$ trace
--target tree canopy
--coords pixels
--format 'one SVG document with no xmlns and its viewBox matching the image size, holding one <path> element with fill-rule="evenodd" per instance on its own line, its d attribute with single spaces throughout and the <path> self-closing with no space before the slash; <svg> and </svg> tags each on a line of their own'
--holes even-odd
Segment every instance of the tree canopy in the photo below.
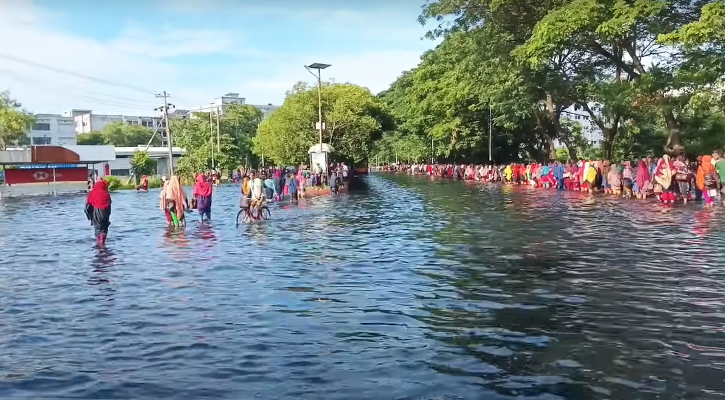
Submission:
<svg viewBox="0 0 725 400">
<path fill-rule="evenodd" d="M 667 152 L 671 154 L 708 152 L 725 145 L 724 125 L 725 29 L 725 2 L 638 0 L 538 0 L 523 2 L 512 0 L 429 0 L 419 20 L 435 24 L 428 36 L 444 38 L 442 43 L 422 56 L 418 67 L 403 74 L 380 96 L 397 122 L 396 133 L 385 136 L 376 146 L 376 155 L 390 160 L 392 143 L 399 142 L 395 154 L 402 160 L 420 159 L 418 146 L 402 145 L 407 141 L 428 143 L 428 154 L 450 160 L 485 160 L 488 155 L 489 121 L 492 126 L 492 157 L 499 162 L 522 159 L 552 159 L 557 158 L 556 145 L 563 146 L 569 158 L 588 157 L 625 158 Z M 583 111 L 586 119 L 584 130 L 602 131 L 603 144 L 594 147 L 585 139 L 586 133 L 568 114 L 572 107 Z"/>
<path fill-rule="evenodd" d="M 331 145 L 335 151 L 333 157 L 354 163 L 366 160 L 370 154 L 373 142 L 381 138 L 383 132 L 393 128 L 392 121 L 382 102 L 367 89 L 353 84 L 337 84 L 323 83 L 321 90 L 323 117 L 325 128 L 323 132 L 323 142 Z M 289 91 L 283 105 L 261 124 L 253 143 L 254 153 L 269 159 L 279 165 L 293 165 L 307 160 L 309 147 L 319 142 L 319 134 L 316 125 L 318 118 L 318 93 L 316 88 L 300 81 Z"/>
<path fill-rule="evenodd" d="M 252 152 L 252 140 L 261 121 L 263 116 L 262 112 L 250 105 L 231 104 L 224 106 L 223 112 L 219 116 L 219 128 L 217 134 L 217 115 L 213 113 L 194 113 L 194 118 L 186 119 L 170 119 L 170 124 L 173 145 L 186 149 L 186 154 L 178 161 L 178 170 L 181 175 L 191 176 L 195 173 L 210 170 L 214 161 L 213 166 L 222 170 L 229 170 L 255 162 Z"/>
<path fill-rule="evenodd" d="M 135 147 L 149 144 L 149 140 L 151 146 L 160 146 L 162 143 L 160 135 L 158 132 L 152 136 L 153 131 L 146 127 L 126 124 L 122 122 L 114 122 L 107 125 L 100 131 L 95 131 L 88 133 L 82 133 L 77 135 L 77 145 L 113 145 L 119 147 Z"/>
<path fill-rule="evenodd" d="M 27 138 L 26 134 L 34 120 L 33 115 L 24 110 L 19 102 L 11 98 L 9 92 L 0 92 L 0 149 L 5 149 L 7 145 L 21 142 Z"/>
</svg>

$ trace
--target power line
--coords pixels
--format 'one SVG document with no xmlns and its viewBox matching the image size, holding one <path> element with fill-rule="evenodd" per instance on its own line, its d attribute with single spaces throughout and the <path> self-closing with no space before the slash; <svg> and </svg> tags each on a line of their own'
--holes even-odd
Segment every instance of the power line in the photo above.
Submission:
<svg viewBox="0 0 725 400">
<path fill-rule="evenodd" d="M 55 82 L 49 82 L 36 78 L 32 78 L 19 74 L 15 71 L 0 68 L 0 71 L 11 76 L 15 79 L 31 86 L 44 88 L 51 87 L 55 87 L 67 91 L 78 93 L 89 93 L 109 97 L 109 99 L 101 98 L 94 96 L 89 96 L 84 94 L 77 97 L 105 105 L 109 105 L 121 108 L 133 109 L 150 108 L 154 106 L 152 102 L 142 102 L 137 100 L 127 99 L 130 101 L 118 101 L 115 99 L 126 100 L 127 98 L 79 89 L 71 86 L 64 85 L 60 85 Z"/>
<path fill-rule="evenodd" d="M 155 92 L 147 89 L 121 84 L 95 77 L 85 75 L 43 64 L 32 61 L 26 60 L 9 55 L 0 53 L 0 59 L 4 59 L 35 67 L 78 78 L 103 84 L 140 92 L 146 94 L 155 94 Z"/>
</svg>

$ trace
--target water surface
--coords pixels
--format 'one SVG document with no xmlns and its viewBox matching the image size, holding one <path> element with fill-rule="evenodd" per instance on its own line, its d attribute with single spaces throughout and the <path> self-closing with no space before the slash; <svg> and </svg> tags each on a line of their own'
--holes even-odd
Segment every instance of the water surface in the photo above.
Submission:
<svg viewBox="0 0 725 400">
<path fill-rule="evenodd" d="M 725 213 L 694 205 L 669 207 L 658 204 L 492 185 L 472 185 L 392 174 L 369 176 L 369 192 L 354 195 L 309 199 L 298 207 L 272 208 L 273 219 L 263 224 L 234 226 L 238 188 L 231 186 L 216 189 L 211 226 L 200 226 L 194 221 L 183 231 L 168 230 L 155 193 L 115 192 L 111 231 L 106 249 L 96 249 L 91 229 L 82 212 L 83 196 L 2 200 L 0 210 L 0 396 L 60 396 L 91 399 L 505 399 L 689 399 L 722 398 L 725 394 L 725 299 L 722 225 Z"/>
</svg>

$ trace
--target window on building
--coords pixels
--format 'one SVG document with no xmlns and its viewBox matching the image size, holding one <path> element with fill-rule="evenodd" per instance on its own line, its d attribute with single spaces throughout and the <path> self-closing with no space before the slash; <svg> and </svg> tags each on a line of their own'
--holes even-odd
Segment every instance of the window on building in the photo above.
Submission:
<svg viewBox="0 0 725 400">
<path fill-rule="evenodd" d="M 51 143 L 51 138 L 49 137 L 33 137 L 32 140 L 32 144 L 35 145 L 50 145 Z"/>
<path fill-rule="evenodd" d="M 50 124 L 48 123 L 33 123 L 32 128 L 32 130 L 46 131 L 50 131 Z"/>
<path fill-rule="evenodd" d="M 113 176 L 121 176 L 123 177 L 130 176 L 130 170 L 128 169 L 111 169 L 110 174 Z"/>
</svg>

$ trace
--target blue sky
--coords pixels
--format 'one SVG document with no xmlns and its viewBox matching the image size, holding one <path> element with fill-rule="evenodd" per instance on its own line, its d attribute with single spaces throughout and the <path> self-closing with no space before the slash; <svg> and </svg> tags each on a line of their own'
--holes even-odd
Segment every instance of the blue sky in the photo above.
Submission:
<svg viewBox="0 0 725 400">
<path fill-rule="evenodd" d="M 436 44 L 422 37 L 427 30 L 416 21 L 424 1 L 408 0 L 329 1 L 287 0 L 254 1 L 250 0 L 173 0 L 100 2 L 96 0 L 0 0 L 0 36 L 15 38 L 0 49 L 0 57 L 9 56 L 17 61 L 0 61 L 0 90 L 8 90 L 28 108 L 34 112 L 58 113 L 71 108 L 89 108 L 100 113 L 149 114 L 156 103 L 152 93 L 163 90 L 171 92 L 173 101 L 179 108 L 203 105 L 226 92 L 237 92 L 252 104 L 281 103 L 285 93 L 296 81 L 313 79 L 302 66 L 316 61 L 333 65 L 323 72 L 323 78 L 359 84 L 377 92 L 383 90 L 403 71 L 417 65 L 421 54 Z M 111 85 L 77 76 L 101 78 Z"/>
</svg>

